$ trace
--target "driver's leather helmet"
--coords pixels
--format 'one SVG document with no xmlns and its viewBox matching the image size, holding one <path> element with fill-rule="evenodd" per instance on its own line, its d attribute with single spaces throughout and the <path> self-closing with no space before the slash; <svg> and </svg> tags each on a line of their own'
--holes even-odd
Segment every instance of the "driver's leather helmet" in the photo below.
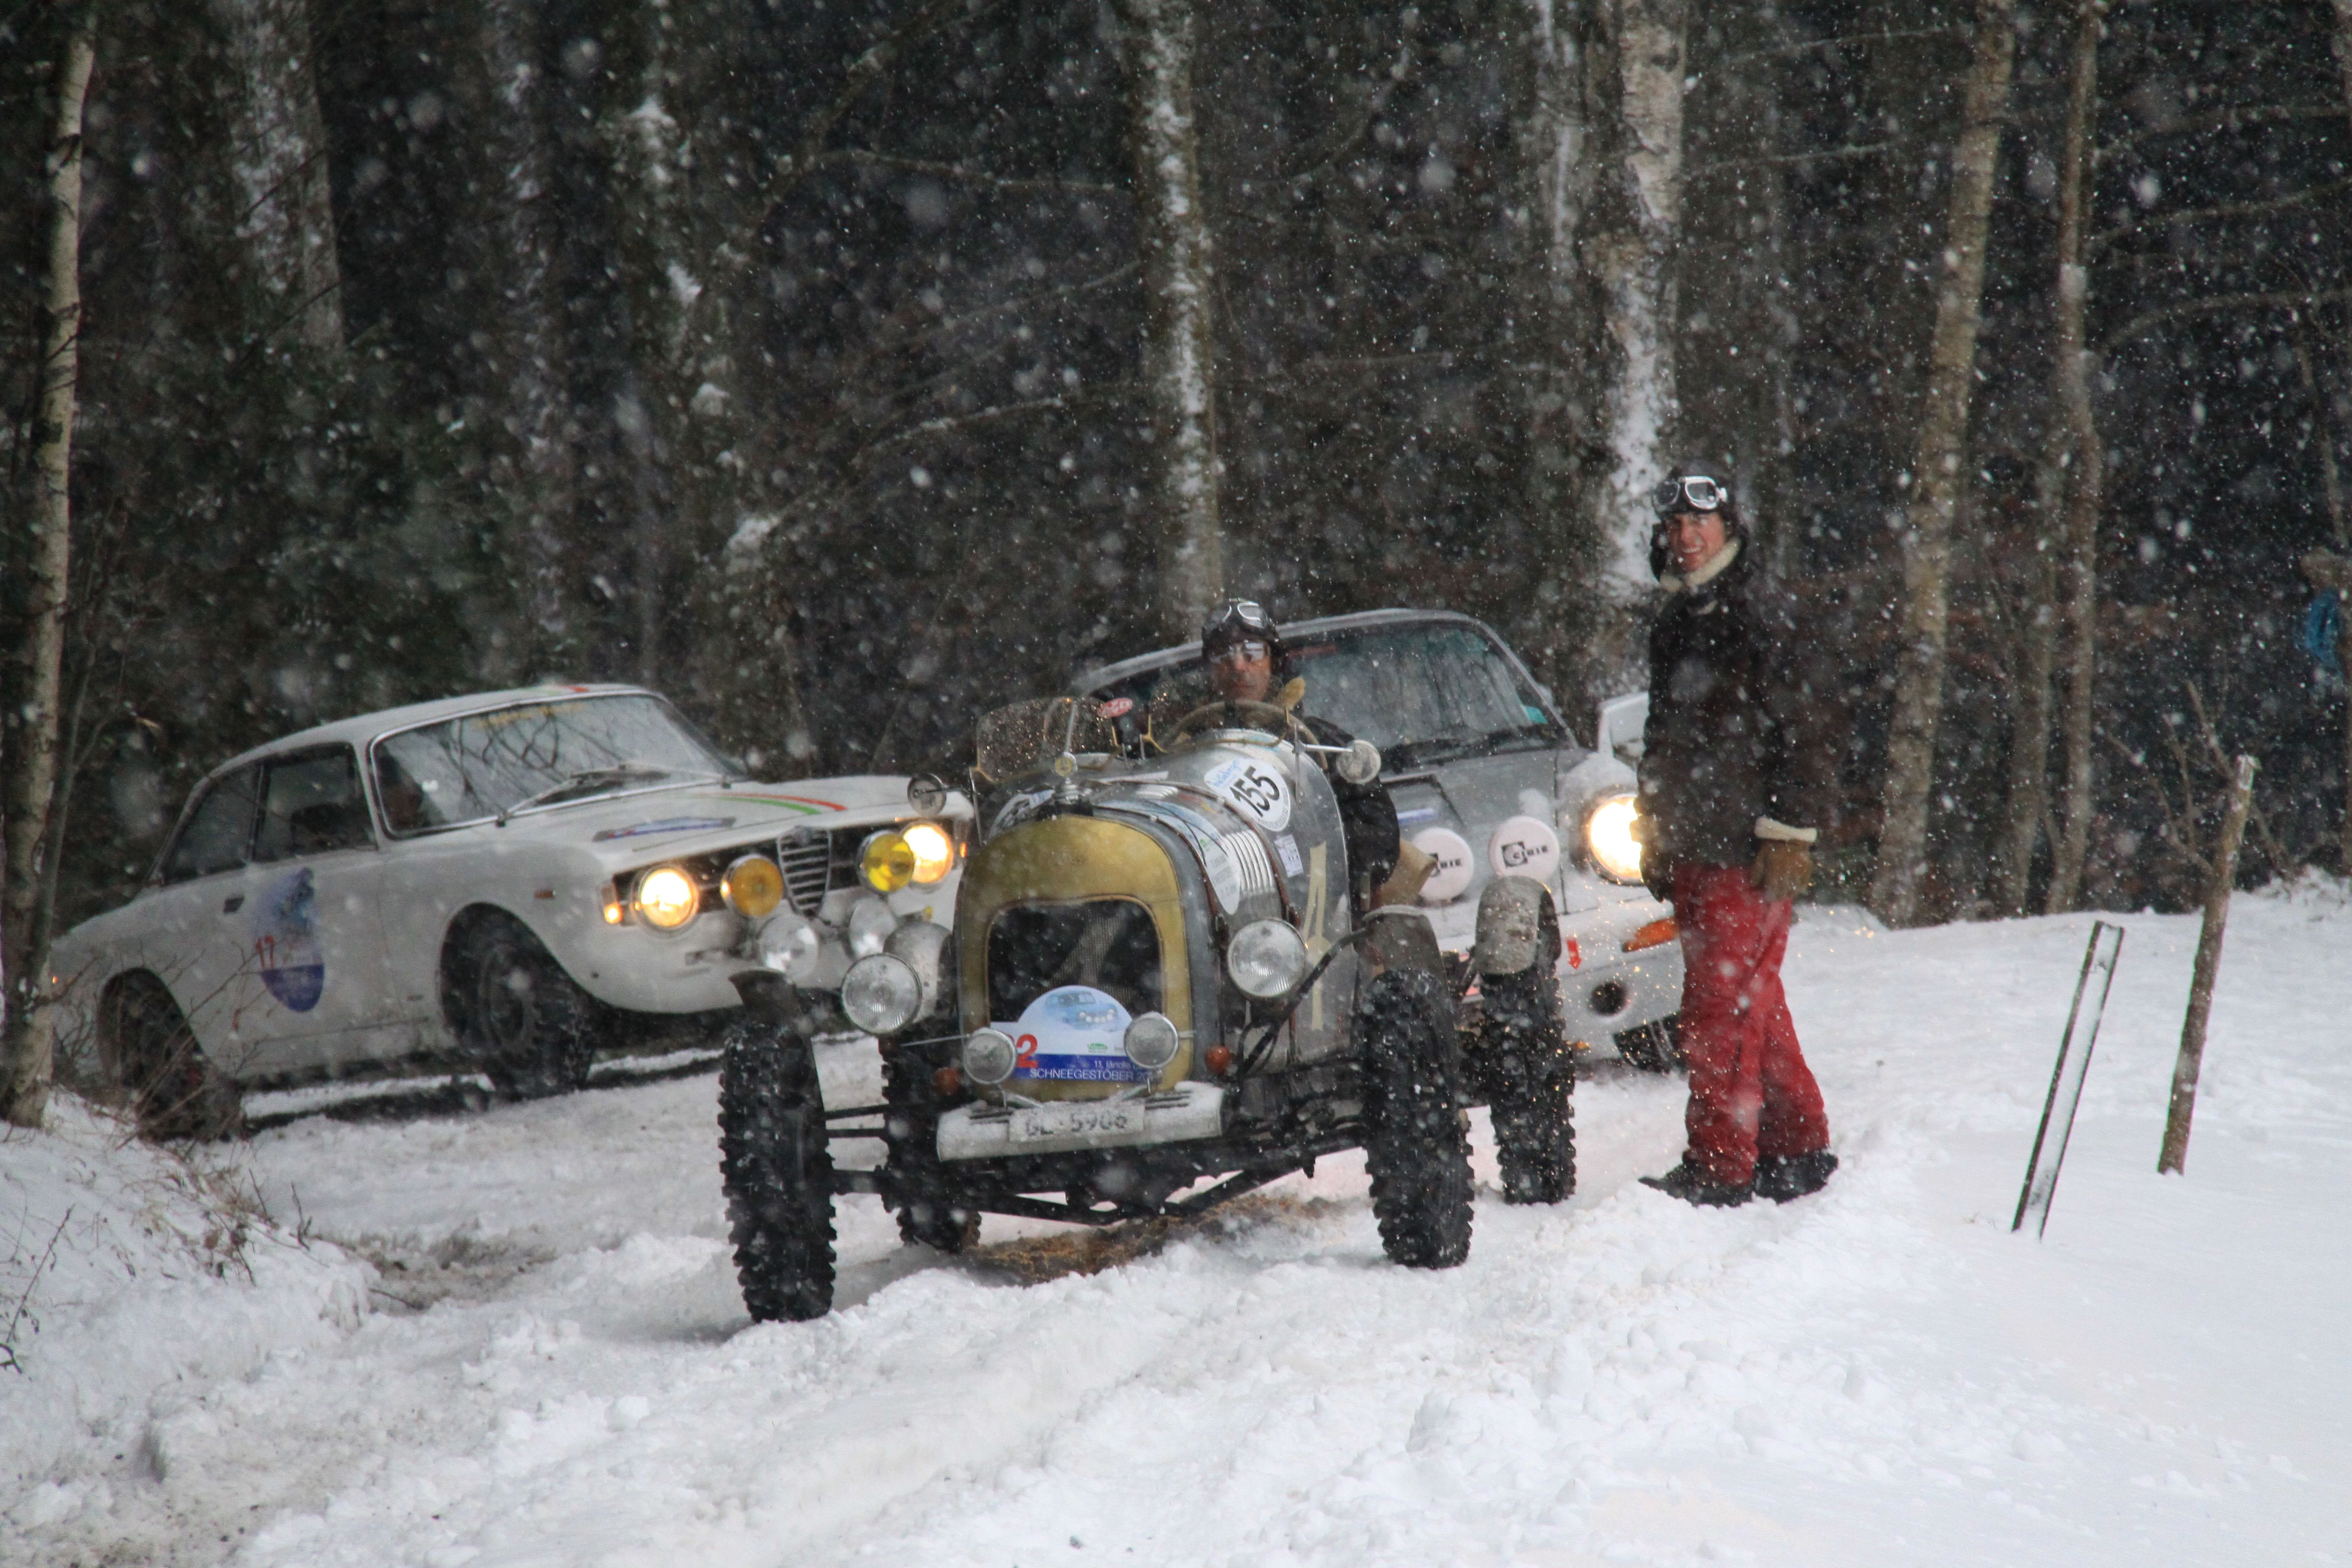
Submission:
<svg viewBox="0 0 2352 1568">
<path fill-rule="evenodd" d="M 1202 631 L 1202 653 L 1204 664 L 1213 659 L 1220 649 L 1238 641 L 1257 640 L 1266 643 L 1276 688 L 1277 691 L 1289 676 L 1288 651 L 1276 623 L 1257 601 L 1239 598 L 1226 600 L 1205 618 Z"/>
</svg>

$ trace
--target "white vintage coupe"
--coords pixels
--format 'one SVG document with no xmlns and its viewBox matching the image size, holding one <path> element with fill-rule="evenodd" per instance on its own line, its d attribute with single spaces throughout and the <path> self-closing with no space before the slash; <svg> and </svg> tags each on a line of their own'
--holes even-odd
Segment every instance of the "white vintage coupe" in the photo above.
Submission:
<svg viewBox="0 0 2352 1568">
<path fill-rule="evenodd" d="M 212 1131 L 233 1121 L 238 1086 L 291 1081 L 404 1058 L 457 1058 L 513 1097 L 556 1092 L 583 1083 L 597 1049 L 637 1034 L 721 1024 L 740 1004 L 731 975 L 765 968 L 822 1001 L 854 959 L 949 921 L 971 827 L 969 803 L 934 781 L 868 776 L 755 784 L 654 692 L 625 686 L 561 686 L 507 691 L 405 707 L 306 730 L 231 760 L 196 787 L 143 889 L 126 906 L 82 923 L 58 941 L 51 968 L 62 998 L 61 1040 L 132 1097 L 151 1128 Z"/>
</svg>

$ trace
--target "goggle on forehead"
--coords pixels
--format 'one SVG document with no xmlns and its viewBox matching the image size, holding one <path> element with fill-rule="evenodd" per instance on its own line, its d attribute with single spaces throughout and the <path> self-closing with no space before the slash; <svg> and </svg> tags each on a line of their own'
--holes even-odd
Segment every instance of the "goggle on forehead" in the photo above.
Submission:
<svg viewBox="0 0 2352 1568">
<path fill-rule="evenodd" d="M 1652 491 L 1650 499 L 1654 512 L 1662 519 L 1684 511 L 1712 512 L 1720 509 L 1728 498 L 1727 489 L 1712 478 L 1701 475 L 1685 475 L 1664 479 Z"/>
</svg>

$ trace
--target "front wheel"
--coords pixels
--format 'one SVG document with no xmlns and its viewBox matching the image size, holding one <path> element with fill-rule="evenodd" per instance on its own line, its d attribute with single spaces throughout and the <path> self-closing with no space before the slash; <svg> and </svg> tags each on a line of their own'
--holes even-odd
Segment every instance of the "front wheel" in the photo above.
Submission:
<svg viewBox="0 0 2352 1568">
<path fill-rule="evenodd" d="M 1538 963 L 1517 974 L 1483 976 L 1480 983 L 1485 1021 L 1481 1049 L 1492 1081 L 1489 1101 L 1506 1201 L 1517 1204 L 1557 1203 L 1572 1194 L 1576 1184 L 1572 1107 L 1573 1070 L 1564 1035 L 1556 976 L 1549 965 Z"/>
<path fill-rule="evenodd" d="M 145 972 L 134 972 L 120 978 L 103 995 L 99 1023 L 104 1066 L 122 1089 L 142 1135 L 155 1141 L 187 1139 L 202 1141 L 239 1137 L 245 1129 L 240 1089 L 208 1060 L 172 994 L 161 979 Z"/>
<path fill-rule="evenodd" d="M 747 1017 L 730 1026 L 724 1040 L 719 1088 L 722 1176 L 740 1281 L 748 1310 L 755 1321 L 803 1321 L 823 1316 L 832 1306 L 835 1269 L 831 1157 L 814 1056 L 807 1040 L 784 1026 Z"/>
<path fill-rule="evenodd" d="M 939 1113 L 924 1063 L 903 1047 L 886 1055 L 884 1064 L 886 1163 L 901 1194 L 895 1215 L 902 1242 L 950 1254 L 961 1253 L 977 1243 L 982 1220 L 980 1212 L 954 1202 L 934 1146 Z"/>
<path fill-rule="evenodd" d="M 603 1012 L 527 928 L 504 914 L 481 914 L 454 935 L 444 962 L 445 995 L 459 1041 L 468 1057 L 505 1099 L 529 1100 L 575 1090 L 586 1085 L 599 1040 Z"/>
<path fill-rule="evenodd" d="M 1361 1050 L 1364 1093 L 1365 1145 L 1372 1203 L 1385 1254 L 1395 1263 L 1412 1268 L 1450 1268 L 1465 1262 L 1470 1248 L 1473 1186 L 1468 1145 L 1460 1110 L 1458 1047 L 1451 993 L 1438 975 L 1399 968 L 1377 977 L 1365 993 Z"/>
</svg>

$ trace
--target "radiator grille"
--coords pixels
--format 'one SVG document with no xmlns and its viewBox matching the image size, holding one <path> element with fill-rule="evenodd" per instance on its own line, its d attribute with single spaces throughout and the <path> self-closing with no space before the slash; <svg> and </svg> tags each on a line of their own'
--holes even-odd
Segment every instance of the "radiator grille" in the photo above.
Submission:
<svg viewBox="0 0 2352 1568">
<path fill-rule="evenodd" d="M 834 850 L 831 834 L 819 831 L 790 835 L 778 841 L 778 856 L 791 901 L 799 913 L 813 918 L 817 914 L 822 900 L 830 888 Z"/>
</svg>

